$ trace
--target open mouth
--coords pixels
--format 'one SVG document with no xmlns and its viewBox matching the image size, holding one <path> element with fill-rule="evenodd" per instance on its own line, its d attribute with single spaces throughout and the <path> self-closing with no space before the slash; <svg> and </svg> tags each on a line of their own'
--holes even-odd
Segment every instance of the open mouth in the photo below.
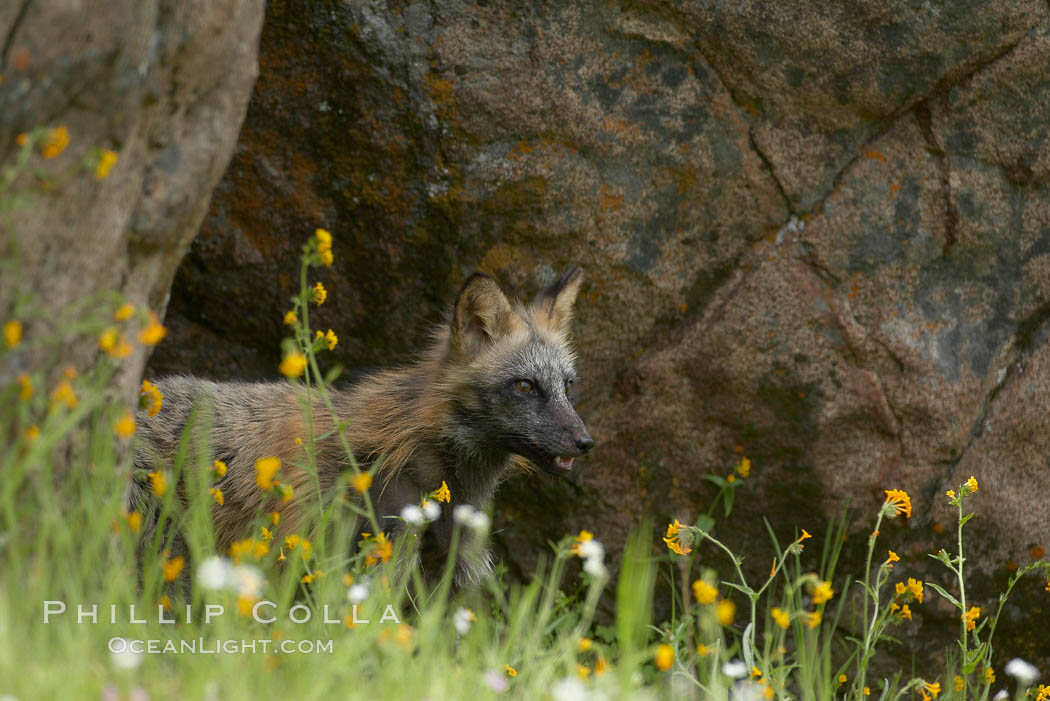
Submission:
<svg viewBox="0 0 1050 701">
<path fill-rule="evenodd" d="M 553 465 L 560 470 L 567 472 L 571 471 L 574 459 L 573 457 L 565 456 L 555 456 L 552 461 Z"/>
</svg>

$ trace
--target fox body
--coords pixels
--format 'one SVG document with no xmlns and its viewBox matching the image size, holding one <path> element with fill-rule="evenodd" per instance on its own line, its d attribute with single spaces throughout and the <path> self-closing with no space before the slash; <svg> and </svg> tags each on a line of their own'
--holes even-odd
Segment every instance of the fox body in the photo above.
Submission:
<svg viewBox="0 0 1050 701">
<path fill-rule="evenodd" d="M 330 394 L 335 416 L 317 399 L 309 400 L 304 386 L 285 383 L 218 383 L 180 375 L 156 381 L 164 397 L 162 410 L 154 416 L 140 415 L 140 445 L 134 465 L 147 472 L 171 467 L 188 425 L 190 456 L 203 448 L 209 460 L 223 460 L 228 470 L 215 486 L 223 491 L 224 504 L 211 506 L 221 551 L 248 534 L 254 519 L 263 512 L 281 512 L 278 535 L 303 531 L 306 506 L 348 487 L 346 472 L 350 466 L 343 440 L 361 469 L 378 468 L 369 493 L 382 528 L 393 536 L 404 524 L 396 517 L 403 508 L 447 483 L 452 500 L 426 532 L 420 561 L 430 577 L 447 556 L 453 527 L 452 507 L 464 503 L 483 510 L 512 465 L 524 460 L 548 472 L 562 476 L 572 470 L 573 458 L 588 452 L 594 443 L 573 407 L 576 395 L 575 357 L 569 341 L 573 306 L 584 272 L 575 267 L 526 305 L 511 303 L 493 279 L 478 272 L 466 281 L 445 321 L 436 329 L 430 345 L 413 365 L 377 373 Z M 130 481 L 126 506 L 143 514 L 142 544 L 148 542 L 157 527 L 158 504 L 146 480 Z M 292 486 L 295 495 L 288 503 L 272 497 L 257 486 L 255 461 L 274 455 L 283 463 L 278 479 Z M 489 568 L 487 553 L 471 562 L 458 562 L 456 578 L 460 584 L 483 577 Z M 316 476 L 301 468 L 308 429 L 307 408 L 315 439 Z M 187 491 L 180 482 L 175 496 L 185 502 Z M 178 534 L 172 534 L 168 547 L 179 548 Z M 342 438 L 336 434 L 337 423 L 346 423 Z M 187 459 L 184 470 L 196 469 L 194 459 Z"/>
</svg>

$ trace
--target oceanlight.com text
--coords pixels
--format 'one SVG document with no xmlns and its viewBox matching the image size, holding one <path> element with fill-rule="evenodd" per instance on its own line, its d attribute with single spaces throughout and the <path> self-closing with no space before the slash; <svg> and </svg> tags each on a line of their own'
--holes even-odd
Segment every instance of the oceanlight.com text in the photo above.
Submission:
<svg viewBox="0 0 1050 701">
<path fill-rule="evenodd" d="M 109 639 L 108 648 L 113 655 L 172 654 L 292 654 L 334 654 L 334 640 L 257 639 L 249 640 L 207 640 L 203 638 L 178 640 L 144 639 L 130 639 L 119 637 Z"/>
</svg>

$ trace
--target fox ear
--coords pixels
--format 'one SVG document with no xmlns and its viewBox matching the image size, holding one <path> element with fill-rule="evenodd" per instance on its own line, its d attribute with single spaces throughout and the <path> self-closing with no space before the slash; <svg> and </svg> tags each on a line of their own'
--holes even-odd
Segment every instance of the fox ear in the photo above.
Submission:
<svg viewBox="0 0 1050 701">
<path fill-rule="evenodd" d="M 513 311 L 509 302 L 493 278 L 483 273 L 476 272 L 466 281 L 457 298 L 453 313 L 452 324 L 452 343 L 454 348 L 469 357 L 476 355 L 514 328 Z"/>
<path fill-rule="evenodd" d="M 573 313 L 573 307 L 585 273 L 581 267 L 574 267 L 564 272 L 555 283 L 538 294 L 533 304 L 535 311 L 535 319 L 540 325 L 557 332 L 568 333 L 571 324 Z"/>
</svg>

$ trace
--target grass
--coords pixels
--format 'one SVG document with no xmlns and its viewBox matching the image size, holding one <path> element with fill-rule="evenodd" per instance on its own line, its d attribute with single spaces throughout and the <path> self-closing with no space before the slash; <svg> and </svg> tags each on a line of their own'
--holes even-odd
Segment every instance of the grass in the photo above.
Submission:
<svg viewBox="0 0 1050 701">
<path fill-rule="evenodd" d="M 251 537 L 220 553 L 209 515 L 220 470 L 205 442 L 185 440 L 170 470 L 149 474 L 133 470 L 134 427 L 112 383 L 129 343 L 158 343 L 164 333 L 148 310 L 130 310 L 116 293 L 86 300 L 75 309 L 50 311 L 24 293 L 5 314 L 0 385 L 0 689 L 15 698 L 250 699 L 271 697 L 378 699 L 511 698 L 878 699 L 924 698 L 987 699 L 1009 682 L 1016 698 L 1050 699 L 1050 690 L 1029 677 L 992 681 L 993 636 L 1003 604 L 1018 579 L 1033 570 L 1048 575 L 1043 560 L 1015 573 L 995 612 L 976 611 L 966 598 L 964 530 L 979 485 L 972 479 L 945 497 L 958 509 L 956 552 L 932 554 L 957 577 L 953 591 L 902 576 L 900 558 L 877 545 L 882 520 L 911 515 L 908 493 L 889 489 L 868 541 L 866 568 L 858 578 L 836 573 L 845 518 L 827 528 L 816 572 L 803 566 L 803 548 L 814 546 L 806 530 L 786 544 L 770 533 L 770 572 L 755 582 L 716 531 L 730 527 L 733 502 L 752 471 L 745 457 L 726 475 L 707 475 L 717 490 L 711 506 L 692 523 L 667 525 L 664 555 L 654 556 L 652 525 L 639 523 L 626 545 L 617 581 L 610 581 L 599 541 L 586 531 L 552 544 L 528 582 L 506 582 L 499 574 L 476 588 L 453 592 L 450 574 L 428 587 L 409 563 L 426 522 L 424 511 L 404 513 L 414 525 L 395 542 L 374 535 L 352 556 L 345 545 L 360 521 L 377 522 L 365 490 L 370 474 L 353 467 L 337 492 L 317 501 L 312 524 L 294 540 L 274 541 L 272 514 L 256 513 Z M 281 371 L 334 412 L 327 391 L 337 376 L 322 373 L 317 358 L 338 340 L 310 328 L 309 315 L 321 292 L 309 281 L 311 267 L 331 264 L 330 235 L 319 230 L 304 243 L 299 292 L 292 300 Z M 940 670 L 872 679 L 871 661 L 933 590 L 959 611 L 959 639 Z M 28 136 L 17 159 L 0 178 L 0 216 L 17 206 L 44 206 L 40 198 L 61 196 L 61 186 L 40 178 L 17 194 L 10 190 L 39 155 L 57 157 L 54 130 L 41 129 Z M 150 485 L 161 504 L 161 518 L 185 536 L 192 574 L 159 530 L 137 565 L 140 515 L 125 512 L 123 494 L 130 479 Z M 470 544 L 488 533 L 485 514 L 460 513 L 454 555 L 471 556 Z M 657 625 L 652 619 L 657 576 L 665 571 L 673 584 L 673 615 Z M 99 344 L 99 360 L 91 368 L 64 368 L 61 351 L 72 344 Z M 86 169 L 104 178 L 114 159 L 95 149 L 64 178 Z M 4 279 L 18 285 L 17 235 L 7 219 L 9 255 L 3 263 Z M 727 556 L 733 568 L 726 579 L 694 560 L 700 552 Z M 23 338 L 23 322 L 46 317 L 57 333 Z M 287 487 L 262 463 L 259 486 L 283 497 Z M 315 475 L 314 436 L 304 436 L 302 469 Z M 616 600 L 614 620 L 594 620 L 603 594 Z M 201 406 L 192 423 L 207 434 L 209 408 Z M 145 388 L 141 410 L 150 412 L 157 397 Z M 131 642 L 150 646 L 146 655 L 124 651 Z M 847 636 L 838 624 L 848 619 L 862 622 Z M 30 372 L 29 359 L 50 359 Z M 442 493 L 420 496 L 437 503 Z"/>
</svg>

